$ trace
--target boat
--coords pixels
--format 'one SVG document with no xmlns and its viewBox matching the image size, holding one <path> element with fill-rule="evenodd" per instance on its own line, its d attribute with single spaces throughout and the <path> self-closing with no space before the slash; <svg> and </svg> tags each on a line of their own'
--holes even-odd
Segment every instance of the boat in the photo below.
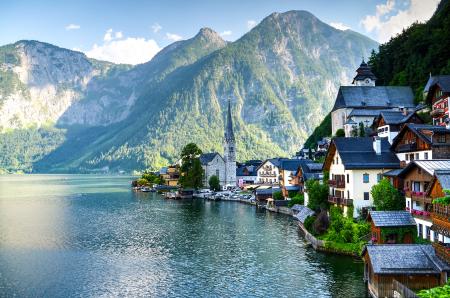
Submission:
<svg viewBox="0 0 450 298">
<path fill-rule="evenodd" d="M 149 187 L 142 187 L 141 190 L 143 192 L 151 192 L 151 188 Z"/>
</svg>

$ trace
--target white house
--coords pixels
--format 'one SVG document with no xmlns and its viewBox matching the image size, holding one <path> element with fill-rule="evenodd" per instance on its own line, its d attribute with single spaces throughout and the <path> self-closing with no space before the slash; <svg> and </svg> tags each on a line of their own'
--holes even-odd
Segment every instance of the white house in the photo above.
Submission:
<svg viewBox="0 0 450 298">
<path fill-rule="evenodd" d="M 269 184 L 273 185 L 275 184 L 279 184 L 280 178 L 280 167 L 281 161 L 286 159 L 280 158 L 274 158 L 272 159 L 268 159 L 263 162 L 257 169 L 257 183 L 262 184 Z"/>
<path fill-rule="evenodd" d="M 324 164 L 324 171 L 329 171 L 329 202 L 342 207 L 346 211 L 348 207 L 353 206 L 354 210 L 353 216 L 357 218 L 361 213 L 365 214 L 373 205 L 373 199 L 371 193 L 372 187 L 380 181 L 384 172 L 400 167 L 400 162 L 394 153 L 390 151 L 390 144 L 386 139 L 367 137 L 351 137 L 349 138 L 337 138 L 333 139 Z"/>
</svg>

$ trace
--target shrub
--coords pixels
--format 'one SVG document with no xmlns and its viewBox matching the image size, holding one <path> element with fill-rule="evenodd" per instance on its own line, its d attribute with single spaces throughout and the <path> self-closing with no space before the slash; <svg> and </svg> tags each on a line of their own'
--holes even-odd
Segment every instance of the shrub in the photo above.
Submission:
<svg viewBox="0 0 450 298">
<path fill-rule="evenodd" d="M 313 225 L 316 219 L 316 216 L 310 216 L 306 218 L 304 222 L 304 226 L 306 230 L 313 234 L 315 234 L 313 230 Z"/>
<path fill-rule="evenodd" d="M 303 205 L 304 203 L 304 198 L 303 194 L 298 194 L 292 198 L 288 203 L 288 207 L 291 207 L 295 205 L 296 204 L 298 204 Z"/>
<path fill-rule="evenodd" d="M 215 191 L 219 191 L 220 189 L 220 182 L 218 177 L 214 175 L 210 177 L 208 182 L 211 190 Z"/>
<path fill-rule="evenodd" d="M 380 211 L 399 210 L 403 210 L 405 207 L 405 199 L 395 187 L 391 185 L 390 181 L 386 177 L 377 184 L 373 186 L 371 192 L 376 210 Z"/>
<path fill-rule="evenodd" d="M 140 186 L 145 186 L 149 184 L 148 180 L 144 179 L 145 178 L 141 178 L 137 180 L 137 185 Z"/>
<path fill-rule="evenodd" d="M 272 194 L 274 200 L 283 200 L 284 198 L 281 191 L 277 191 Z"/>
<path fill-rule="evenodd" d="M 322 210 L 319 214 L 314 222 L 313 228 L 315 233 L 319 235 L 324 234 L 327 230 L 329 226 L 329 219 L 326 210 Z"/>
</svg>

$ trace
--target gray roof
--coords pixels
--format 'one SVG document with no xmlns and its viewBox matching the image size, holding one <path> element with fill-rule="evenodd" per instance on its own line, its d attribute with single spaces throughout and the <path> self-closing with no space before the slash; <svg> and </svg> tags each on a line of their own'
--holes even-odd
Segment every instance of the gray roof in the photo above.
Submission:
<svg viewBox="0 0 450 298">
<path fill-rule="evenodd" d="M 428 143 L 431 143 L 431 135 L 433 134 L 428 133 L 424 133 L 429 131 L 435 133 L 446 133 L 450 134 L 450 129 L 448 129 L 444 126 L 439 126 L 424 124 L 407 123 L 404 127 L 407 127 L 414 133 L 420 137 L 425 141 Z"/>
<path fill-rule="evenodd" d="M 431 245 L 405 244 L 391 244 L 387 245 L 367 245 L 365 249 L 369 256 L 374 273 L 379 274 L 437 274 L 441 272 L 450 270 L 448 265 L 436 256 L 434 249 Z"/>
<path fill-rule="evenodd" d="M 347 117 L 348 118 L 350 118 L 354 116 L 366 116 L 375 117 L 379 115 L 384 110 L 378 109 L 370 109 L 372 110 L 356 108 L 354 109 L 353 109 Z"/>
<path fill-rule="evenodd" d="M 385 123 L 389 125 L 396 125 L 405 123 L 416 113 L 412 112 L 405 115 L 404 115 L 402 111 L 397 111 L 391 110 L 389 111 L 381 111 L 380 114 L 383 118 Z"/>
<path fill-rule="evenodd" d="M 416 222 L 412 216 L 408 211 L 371 211 L 370 216 L 373 222 L 376 227 L 381 227 L 412 226 L 416 226 Z"/>
<path fill-rule="evenodd" d="M 436 177 L 441 185 L 441 186 L 443 190 L 450 189 L 450 170 L 436 170 L 435 173 Z"/>
<path fill-rule="evenodd" d="M 401 168 L 399 169 L 394 169 L 383 173 L 383 176 L 392 177 L 398 176 L 402 171 L 403 169 Z"/>
<path fill-rule="evenodd" d="M 323 165 L 323 163 L 308 163 L 307 166 L 310 171 L 322 171 Z"/>
<path fill-rule="evenodd" d="M 390 109 L 398 107 L 404 107 L 411 108 L 415 107 L 414 100 L 414 95 L 412 89 L 409 87 L 395 86 L 341 86 L 339 89 L 335 104 L 332 111 L 342 108 L 347 108 L 345 107 L 354 108 L 377 109 Z"/>
<path fill-rule="evenodd" d="M 424 89 L 424 92 L 428 92 L 432 86 L 437 85 L 445 92 L 450 92 L 450 75 L 439 75 L 437 76 L 431 76 L 428 81 Z"/>
<path fill-rule="evenodd" d="M 275 192 L 280 191 L 282 190 L 278 187 L 272 187 L 274 188 L 269 188 L 261 189 L 257 188 L 256 190 L 256 194 L 259 195 L 266 195 L 273 194 Z"/>
<path fill-rule="evenodd" d="M 363 60 L 361 64 L 357 70 L 356 69 L 357 75 L 354 77 L 353 82 L 354 84 L 355 82 L 356 81 L 361 81 L 367 78 L 369 78 L 373 80 L 375 80 L 377 79 L 375 75 L 373 73 L 369 65 Z"/>
<path fill-rule="evenodd" d="M 406 174 L 409 170 L 411 168 L 415 165 L 422 169 L 431 175 L 434 175 L 435 170 L 439 170 L 439 169 L 443 170 L 445 169 L 450 170 L 450 159 L 444 160 L 439 160 L 435 159 L 437 160 L 413 160 L 415 161 L 409 163 L 407 167 L 405 167 L 400 175 L 402 176 L 402 175 Z"/>
<path fill-rule="evenodd" d="M 216 152 L 211 152 L 213 153 L 205 153 L 201 154 L 199 158 L 202 165 L 206 165 L 212 161 L 215 157 L 217 155 L 219 155 L 221 159 L 222 158 L 220 154 Z"/>
<path fill-rule="evenodd" d="M 305 164 L 312 161 L 309 160 L 301 159 L 285 159 L 280 162 L 280 169 L 291 171 L 297 171 L 298 168 L 304 164 Z"/>
<path fill-rule="evenodd" d="M 345 169 L 377 169 L 381 168 L 390 169 L 400 168 L 400 162 L 396 155 L 390 150 L 390 144 L 386 138 L 381 138 L 381 154 L 377 155 L 373 148 L 373 137 L 340 137 L 332 139 L 335 145 L 343 164 L 344 164 Z"/>
<path fill-rule="evenodd" d="M 303 205 L 295 204 L 291 209 L 299 212 L 293 216 L 303 224 L 307 217 L 314 215 L 314 211 Z"/>
</svg>

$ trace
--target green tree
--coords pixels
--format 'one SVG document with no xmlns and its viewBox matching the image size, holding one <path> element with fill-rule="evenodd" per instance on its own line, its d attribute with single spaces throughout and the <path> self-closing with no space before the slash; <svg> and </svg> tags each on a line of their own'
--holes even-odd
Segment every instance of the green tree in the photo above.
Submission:
<svg viewBox="0 0 450 298">
<path fill-rule="evenodd" d="M 199 188 L 203 186 L 203 171 L 199 157 L 202 153 L 201 149 L 194 143 L 189 143 L 182 149 L 181 156 L 182 164 L 180 169 L 181 175 L 179 181 L 180 185 L 184 188 Z"/>
<path fill-rule="evenodd" d="M 220 182 L 218 177 L 214 175 L 210 177 L 208 182 L 211 190 L 215 191 L 219 191 L 220 189 Z"/>
<path fill-rule="evenodd" d="M 401 210 L 405 209 L 405 199 L 397 189 L 391 185 L 390 181 L 386 177 L 377 184 L 373 186 L 371 192 L 376 210 L 380 211 Z"/>
<path fill-rule="evenodd" d="M 274 200 L 283 200 L 284 198 L 281 191 L 277 191 L 272 194 Z"/>
<path fill-rule="evenodd" d="M 338 129 L 335 134 L 336 137 L 345 137 L 345 133 L 344 129 L 340 128 L 342 129 Z"/>
<path fill-rule="evenodd" d="M 359 137 L 365 137 L 366 133 L 365 132 L 365 128 L 363 123 L 361 121 L 359 124 L 359 133 L 358 131 Z"/>
<path fill-rule="evenodd" d="M 328 208 L 328 197 L 329 189 L 327 185 L 325 184 L 321 184 L 319 181 L 310 179 L 306 182 L 306 186 L 308 191 L 309 200 L 308 203 L 308 207 L 313 210 L 317 211 Z"/>
</svg>

